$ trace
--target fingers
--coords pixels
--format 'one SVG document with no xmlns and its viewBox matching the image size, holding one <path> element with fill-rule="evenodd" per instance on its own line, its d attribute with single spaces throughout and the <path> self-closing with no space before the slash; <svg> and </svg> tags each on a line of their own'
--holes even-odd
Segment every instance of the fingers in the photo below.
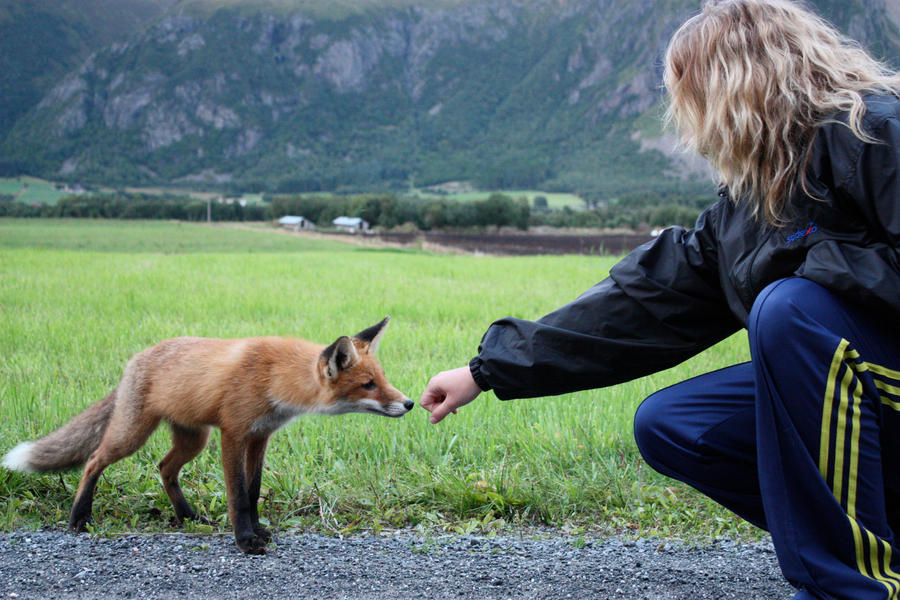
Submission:
<svg viewBox="0 0 900 600">
<path fill-rule="evenodd" d="M 423 393 L 419 404 L 425 409 L 431 413 L 430 417 L 430 421 L 433 425 L 444 418 L 449 411 L 456 409 L 450 407 L 450 402 L 448 399 L 447 393 L 443 388 L 438 375 L 430 380 L 426 389 Z"/>
<path fill-rule="evenodd" d="M 452 370 L 441 372 L 430 380 L 420 399 L 420 405 L 431 413 L 429 421 L 433 424 L 438 423 L 450 413 L 457 414 L 457 409 L 473 400 L 481 391 L 475 383 L 468 366 Z"/>
<path fill-rule="evenodd" d="M 432 424 L 435 424 L 439 422 L 451 412 L 455 412 L 455 410 L 451 407 L 449 402 L 447 400 L 437 405 L 432 411 L 429 419 Z"/>
<path fill-rule="evenodd" d="M 419 401 L 420 406 L 430 412 L 438 405 L 444 401 L 444 393 L 436 389 L 436 386 L 433 379 L 429 381 L 429 382 Z"/>
</svg>

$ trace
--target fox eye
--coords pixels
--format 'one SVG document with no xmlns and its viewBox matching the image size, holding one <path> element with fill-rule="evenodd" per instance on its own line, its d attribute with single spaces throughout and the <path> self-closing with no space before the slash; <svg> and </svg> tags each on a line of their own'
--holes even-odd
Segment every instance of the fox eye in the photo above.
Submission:
<svg viewBox="0 0 900 600">
<path fill-rule="evenodd" d="M 362 383 L 362 388 L 366 390 L 373 390 L 377 387 L 374 381 L 372 380 L 371 380 L 367 382 L 363 384 Z"/>
</svg>

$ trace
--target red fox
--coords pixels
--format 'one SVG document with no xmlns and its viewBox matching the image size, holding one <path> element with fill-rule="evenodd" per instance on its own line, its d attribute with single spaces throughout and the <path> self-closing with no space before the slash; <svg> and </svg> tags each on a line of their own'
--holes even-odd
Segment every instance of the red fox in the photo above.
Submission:
<svg viewBox="0 0 900 600">
<path fill-rule="evenodd" d="M 360 412 L 401 418 L 415 403 L 389 384 L 374 354 L 390 317 L 354 336 L 342 336 L 326 348 L 300 339 L 264 337 L 242 339 L 172 338 L 139 353 L 128 362 L 118 385 L 103 399 L 84 410 L 65 425 L 41 439 L 20 444 L 4 457 L 3 466 L 27 472 L 67 469 L 86 463 L 71 512 L 69 528 L 82 532 L 90 518 L 95 487 L 103 469 L 139 449 L 162 420 L 170 423 L 173 446 L 159 464 L 163 486 L 173 505 L 178 522 L 199 517 L 186 500 L 178 482 L 179 470 L 205 447 L 212 424 L 221 428 L 221 444 L 229 513 L 238 549 L 248 554 L 263 554 L 272 534 L 260 525 L 257 507 L 265 452 L 270 434 L 302 413 L 340 414 Z"/>
</svg>

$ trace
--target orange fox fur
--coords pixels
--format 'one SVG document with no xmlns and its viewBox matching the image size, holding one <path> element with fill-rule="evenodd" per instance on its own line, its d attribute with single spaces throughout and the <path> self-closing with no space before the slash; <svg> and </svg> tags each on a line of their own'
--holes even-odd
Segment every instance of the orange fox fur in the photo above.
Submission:
<svg viewBox="0 0 900 600">
<path fill-rule="evenodd" d="M 298 339 L 266 337 L 239 339 L 173 338 L 140 352 L 129 361 L 119 384 L 105 397 L 44 438 L 17 446 L 3 458 L 6 467 L 30 472 L 64 469 L 86 463 L 70 516 L 70 528 L 81 532 L 90 518 L 94 492 L 98 478 L 107 466 L 137 451 L 162 421 L 170 423 L 173 445 L 159 465 L 164 488 L 172 503 L 178 520 L 199 518 L 182 493 L 178 480 L 180 469 L 205 447 L 211 425 L 221 428 L 222 452 L 229 511 L 238 547 L 244 552 L 262 554 L 272 534 L 259 524 L 257 506 L 263 462 L 269 436 L 277 429 L 302 413 L 340 414 L 358 411 L 398 418 L 413 408 L 413 402 L 389 384 L 374 354 L 389 318 L 351 337 L 343 336 L 327 347 Z"/>
</svg>

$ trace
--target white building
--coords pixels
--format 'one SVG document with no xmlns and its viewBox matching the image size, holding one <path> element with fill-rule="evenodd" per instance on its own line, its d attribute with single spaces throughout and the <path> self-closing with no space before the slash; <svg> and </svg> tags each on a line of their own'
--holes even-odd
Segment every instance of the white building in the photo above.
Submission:
<svg viewBox="0 0 900 600">
<path fill-rule="evenodd" d="M 333 220 L 333 225 L 338 229 L 342 231 L 346 231 L 350 233 L 365 232 L 369 230 L 370 224 L 366 221 L 358 217 L 350 217 L 342 216 Z"/>
<path fill-rule="evenodd" d="M 278 222 L 283 227 L 294 231 L 309 230 L 315 229 L 314 223 L 302 216 L 295 216 L 287 215 L 280 218 Z"/>
</svg>

